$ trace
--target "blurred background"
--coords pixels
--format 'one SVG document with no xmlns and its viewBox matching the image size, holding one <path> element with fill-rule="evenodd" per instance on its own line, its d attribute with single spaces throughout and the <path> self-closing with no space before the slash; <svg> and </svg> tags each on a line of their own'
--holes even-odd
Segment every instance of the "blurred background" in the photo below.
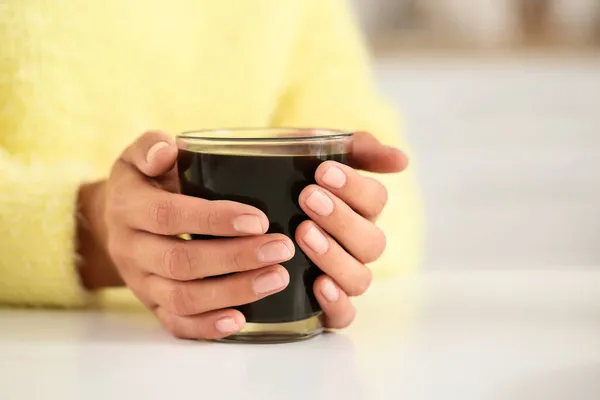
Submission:
<svg viewBox="0 0 600 400">
<path fill-rule="evenodd" d="M 428 268 L 595 268 L 600 262 L 600 0 L 354 0 L 354 5 L 375 57 L 375 70 L 382 89 L 390 100 L 394 102 L 405 118 L 405 136 L 411 143 L 427 209 L 428 229 L 426 264 Z"/>
</svg>

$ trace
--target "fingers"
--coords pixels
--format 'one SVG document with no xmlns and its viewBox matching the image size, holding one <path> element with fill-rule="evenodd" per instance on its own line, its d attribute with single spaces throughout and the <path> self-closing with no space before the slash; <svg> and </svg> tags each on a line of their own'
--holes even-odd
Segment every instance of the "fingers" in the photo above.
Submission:
<svg viewBox="0 0 600 400">
<path fill-rule="evenodd" d="M 380 214 L 387 202 L 388 198 L 387 190 L 384 185 L 375 179 L 360 175 L 357 171 L 350 167 L 334 161 L 326 161 L 319 166 L 315 174 L 315 179 L 319 185 L 326 188 L 358 213 L 369 220 L 373 220 Z"/>
<path fill-rule="evenodd" d="M 298 244 L 304 252 L 324 273 L 328 275 L 350 296 L 357 296 L 363 294 L 368 288 L 372 279 L 372 274 L 370 270 L 347 252 L 333 238 L 323 231 L 311 221 L 305 221 L 299 225 L 295 236 Z"/>
<path fill-rule="evenodd" d="M 245 326 L 245 319 L 242 313 L 236 310 L 231 309 L 214 311 L 199 315 L 182 317 L 169 312 L 162 307 L 158 307 L 154 311 L 156 315 L 162 323 L 170 332 L 173 336 L 184 339 L 201 339 L 212 340 L 222 338 L 238 332 Z"/>
<path fill-rule="evenodd" d="M 235 236 L 264 234 L 268 228 L 268 220 L 265 214 L 254 207 L 239 203 L 228 201 L 212 201 L 176 194 L 170 194 L 148 186 L 147 192 L 155 191 L 152 196 L 147 196 L 131 198 L 130 212 L 126 213 L 125 217 L 130 227 L 161 235 L 198 234 L 217 236 Z"/>
<path fill-rule="evenodd" d="M 120 161 L 130 165 L 148 177 L 155 177 L 163 174 L 172 169 L 176 161 L 178 152 L 175 141 L 167 134 L 160 132 L 151 131 L 143 134 L 124 151 L 119 160 Z"/>
<path fill-rule="evenodd" d="M 383 145 L 371 134 L 364 132 L 358 132 L 353 135 L 352 149 L 349 155 L 349 164 L 355 168 L 367 171 L 381 173 L 391 173 L 403 171 L 408 165 L 408 159 L 404 153 L 393 147 Z"/>
<path fill-rule="evenodd" d="M 111 255 L 116 260 L 146 272 L 174 280 L 185 281 L 228 274 L 233 272 L 248 271 L 290 260 L 294 256 L 295 250 L 293 242 L 286 235 L 272 234 L 230 239 L 217 239 L 208 241 L 194 240 L 183 240 L 176 238 L 158 236 L 143 232 L 137 232 L 127 247 L 120 246 L 118 242 L 114 244 Z"/>
<path fill-rule="evenodd" d="M 122 169 L 118 178 L 113 179 L 109 191 L 107 206 L 107 214 L 116 224 L 123 224 L 134 229 L 164 235 L 195 234 L 203 234 L 217 236 L 235 236 L 263 234 L 268 228 L 268 220 L 265 214 L 256 208 L 248 205 L 229 201 L 212 201 L 168 192 L 146 182 L 131 169 Z"/>
<path fill-rule="evenodd" d="M 313 288 L 315 296 L 321 307 L 325 315 L 324 323 L 327 328 L 338 329 L 343 329 L 350 325 L 354 319 L 356 314 L 356 310 L 347 296 L 330 277 L 322 274 L 315 282 Z"/>
<path fill-rule="evenodd" d="M 152 176 L 174 172 L 173 165 L 177 157 L 177 149 L 173 140 L 163 133 L 150 132 L 143 135 L 126 150 L 113 168 L 107 195 L 107 215 L 111 222 L 128 226 L 134 229 L 164 235 L 199 234 L 218 236 L 235 236 L 263 234 L 268 228 L 268 220 L 265 214 L 254 207 L 239 203 L 227 201 L 210 201 L 167 191 L 157 185 L 157 180 L 150 181 L 143 175 Z"/>
<path fill-rule="evenodd" d="M 245 326 L 245 318 L 241 312 L 231 309 L 222 309 L 210 311 L 199 315 L 179 315 L 162 306 L 158 306 L 153 310 L 161 322 L 175 337 L 187 339 L 205 339 L 210 340 L 219 339 L 239 332 Z M 347 295 L 328 276 L 324 275 L 315 280 L 313 288 L 316 297 L 324 312 L 324 323 L 327 328 L 342 329 L 350 325 L 355 318 L 356 312 Z"/>
<path fill-rule="evenodd" d="M 247 304 L 283 290 L 289 283 L 289 275 L 286 269 L 279 265 L 275 265 L 257 270 L 237 273 L 225 276 L 186 282 L 182 282 L 165 279 L 152 274 L 145 278 L 143 283 L 145 293 L 149 293 L 152 301 L 170 313 L 180 316 L 187 316 L 199 314 L 214 310 Z"/>
<path fill-rule="evenodd" d="M 299 199 L 300 206 L 310 219 L 335 238 L 345 249 L 362 263 L 370 263 L 379 258 L 385 249 L 386 241 L 384 233 L 374 224 L 357 213 L 348 205 L 330 192 L 316 185 L 310 185 L 301 192 Z M 371 197 L 364 194 L 360 197 Z"/>
</svg>

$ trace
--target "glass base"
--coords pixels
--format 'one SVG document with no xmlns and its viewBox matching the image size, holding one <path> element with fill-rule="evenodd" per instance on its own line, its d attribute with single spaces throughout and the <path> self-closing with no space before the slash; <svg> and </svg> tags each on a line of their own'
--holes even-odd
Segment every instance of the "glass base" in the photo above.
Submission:
<svg viewBox="0 0 600 400">
<path fill-rule="evenodd" d="M 324 329 L 321 320 L 321 313 L 303 320 L 284 323 L 246 323 L 244 329 L 238 333 L 218 340 L 219 342 L 238 343 L 273 344 L 276 343 L 286 343 L 306 340 L 316 336 L 322 333 Z"/>
</svg>

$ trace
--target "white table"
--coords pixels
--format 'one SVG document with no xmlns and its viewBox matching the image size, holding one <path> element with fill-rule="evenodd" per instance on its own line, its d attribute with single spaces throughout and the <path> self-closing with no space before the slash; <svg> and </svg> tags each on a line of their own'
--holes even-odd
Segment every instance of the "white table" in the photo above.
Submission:
<svg viewBox="0 0 600 400">
<path fill-rule="evenodd" d="M 569 271 L 503 272 L 428 272 L 419 276 L 378 283 L 358 302 L 359 316 L 353 327 L 342 333 L 325 335 L 306 342 L 283 345 L 246 345 L 180 341 L 169 337 L 147 313 L 108 311 L 72 312 L 21 310 L 0 310 L 0 399 L 188 399 L 254 398 L 261 399 L 506 399 L 514 400 L 600 399 L 600 270 L 573 270 Z"/>
</svg>

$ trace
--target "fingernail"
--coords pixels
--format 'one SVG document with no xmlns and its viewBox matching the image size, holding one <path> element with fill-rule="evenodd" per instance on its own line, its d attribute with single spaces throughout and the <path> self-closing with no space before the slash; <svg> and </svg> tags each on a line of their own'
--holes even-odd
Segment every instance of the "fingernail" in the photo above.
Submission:
<svg viewBox="0 0 600 400">
<path fill-rule="evenodd" d="M 281 289 L 286 286 L 289 282 L 289 275 L 275 271 L 264 273 L 256 277 L 253 281 L 252 286 L 255 293 L 259 294 L 266 293 Z"/>
<path fill-rule="evenodd" d="M 313 226 L 307 231 L 303 237 L 304 242 L 314 251 L 319 254 L 324 254 L 329 248 L 329 243 L 327 239 L 317 228 Z"/>
<path fill-rule="evenodd" d="M 326 171 L 321 180 L 327 185 L 333 188 L 338 189 L 342 188 L 346 183 L 347 178 L 343 171 L 340 168 L 332 166 Z"/>
<path fill-rule="evenodd" d="M 168 143 L 163 141 L 164 142 L 159 142 L 154 144 L 148 151 L 146 158 L 146 163 L 151 163 L 154 158 L 159 150 L 165 147 L 168 147 L 169 145 Z"/>
<path fill-rule="evenodd" d="M 259 248 L 258 255 L 259 261 L 266 263 L 271 263 L 280 262 L 288 260 L 293 256 L 292 252 L 289 247 L 282 242 L 278 241 L 274 241 L 266 244 Z"/>
<path fill-rule="evenodd" d="M 236 332 L 240 330 L 240 328 L 234 319 L 229 317 L 225 317 L 220 319 L 215 322 L 215 328 L 220 332 L 225 334 L 228 333 Z"/>
<path fill-rule="evenodd" d="M 333 211 L 334 205 L 330 198 L 321 191 L 317 189 L 312 192 L 312 193 L 306 200 L 306 205 L 314 212 L 322 216 L 326 216 L 330 215 Z"/>
<path fill-rule="evenodd" d="M 329 302 L 336 302 L 339 298 L 340 294 L 339 290 L 336 286 L 331 279 L 326 278 L 322 281 L 320 289 L 321 293 L 325 299 Z"/>
<path fill-rule="evenodd" d="M 263 228 L 258 216 L 248 214 L 239 216 L 234 219 L 233 224 L 235 230 L 240 233 L 253 234 L 259 234 L 263 233 Z"/>
</svg>

